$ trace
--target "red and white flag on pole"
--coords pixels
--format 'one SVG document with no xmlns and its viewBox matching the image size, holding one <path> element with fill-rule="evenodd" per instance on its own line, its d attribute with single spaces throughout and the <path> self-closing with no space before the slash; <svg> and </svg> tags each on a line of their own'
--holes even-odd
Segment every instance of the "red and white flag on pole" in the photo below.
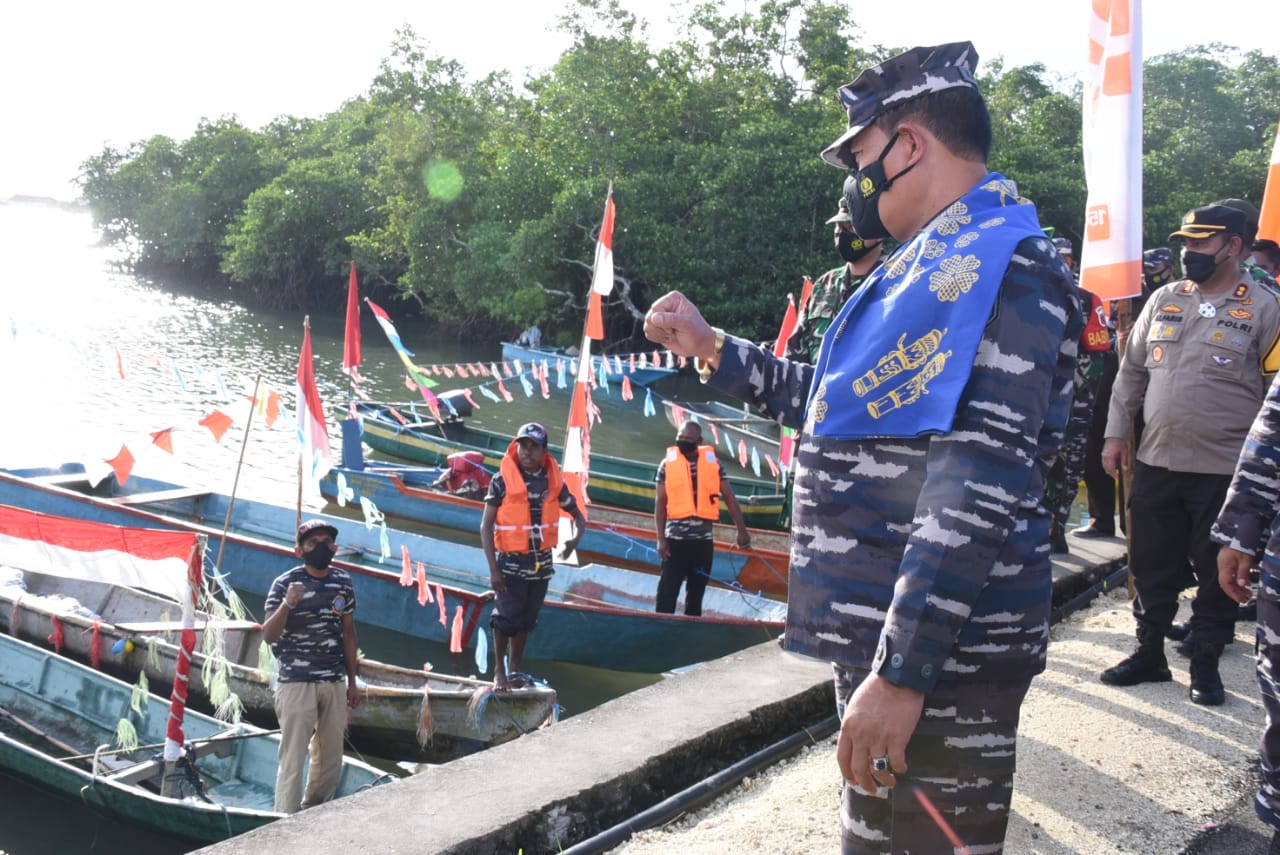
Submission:
<svg viewBox="0 0 1280 855">
<path fill-rule="evenodd" d="M 612 198 L 610 185 L 606 201 L 605 211 L 597 242 L 585 335 L 600 342 L 604 337 L 602 306 L 603 298 L 611 295 L 614 283 L 614 274 L 612 240 L 615 216 L 615 207 Z"/>
<path fill-rule="evenodd" d="M 602 298 L 612 292 L 613 274 L 612 236 L 614 226 L 615 212 L 610 185 L 597 245 L 589 309 L 579 356 L 572 397 L 561 471 L 566 485 L 574 496 L 585 517 L 588 513 L 589 498 L 587 492 L 590 452 L 589 415 L 593 409 L 589 391 L 593 381 L 592 370 L 591 341 L 603 339 Z M 566 523 L 567 517 L 562 517 L 562 525 Z"/>
<path fill-rule="evenodd" d="M 1273 146 L 1260 216 L 1257 238 L 1280 243 L 1280 126 L 1278 126 L 1275 142 Z"/>
<path fill-rule="evenodd" d="M 1091 0 L 1088 52 L 1083 101 L 1083 154 L 1088 194 L 1080 270 L 1081 286 L 1098 295 L 1106 306 L 1113 300 L 1139 295 L 1141 288 L 1142 230 L 1142 75 L 1141 0 Z"/>
<path fill-rule="evenodd" d="M 183 727 L 191 660 L 195 643 L 195 607 L 201 585 L 204 537 L 190 532 L 131 528 L 38 513 L 33 511 L 0 505 L 0 564 L 42 573 L 149 590 L 169 597 L 182 604 L 183 622 L 164 750 L 165 761 L 178 761 L 184 740 Z"/>
<path fill-rule="evenodd" d="M 323 407 L 315 382 L 308 315 L 304 320 L 304 337 L 296 375 L 297 391 L 297 426 L 303 475 L 316 483 L 332 466 L 329 438 L 325 421 Z"/>
<path fill-rule="evenodd" d="M 359 379 L 358 368 L 362 362 L 357 271 L 353 260 L 350 268 L 344 341 L 343 370 L 354 379 Z"/>
<path fill-rule="evenodd" d="M 788 304 L 778 337 L 772 350 L 775 356 L 782 357 L 786 355 L 787 345 L 798 324 L 798 314 L 793 294 L 788 294 Z M 784 469 L 790 467 L 794 453 L 795 431 L 789 428 L 783 428 L 780 436 L 779 459 Z M 806 304 L 813 287 L 811 281 L 806 277 L 801 299 L 801 306 Z"/>
</svg>

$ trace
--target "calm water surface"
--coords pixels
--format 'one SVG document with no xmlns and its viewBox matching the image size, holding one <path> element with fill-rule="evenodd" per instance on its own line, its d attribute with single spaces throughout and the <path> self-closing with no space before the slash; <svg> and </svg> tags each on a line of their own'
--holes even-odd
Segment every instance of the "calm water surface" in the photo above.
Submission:
<svg viewBox="0 0 1280 855">
<path fill-rule="evenodd" d="M 49 466 L 73 460 L 101 468 L 126 445 L 140 474 L 230 493 L 243 451 L 237 495 L 289 505 L 297 498 L 297 445 L 292 425 L 283 421 L 268 429 L 259 417 L 248 431 L 247 397 L 256 377 L 280 393 L 291 412 L 304 313 L 249 310 L 231 301 L 189 296 L 114 271 L 114 251 L 100 247 L 89 217 L 38 206 L 0 204 L 0 243 L 6 263 L 0 301 L 0 390 L 7 405 L 0 427 L 0 467 Z M 181 842 L 145 834 L 91 814 L 77 802 L 51 798 L 0 775 L 0 853 L 46 852 L 177 853 L 191 848 Z M 617 383 L 594 396 L 603 420 L 591 432 L 594 452 L 657 461 L 674 436 L 656 399 L 657 415 L 644 417 L 642 388 L 631 403 L 622 401 Z M 525 667 L 556 687 L 569 716 L 661 678 L 530 660 Z M 513 432 L 523 421 L 542 421 L 553 437 L 563 439 L 569 393 L 556 389 L 553 370 L 550 400 L 525 396 L 518 380 L 505 381 L 516 401 L 497 405 L 475 392 L 480 407 L 471 421 L 494 430 Z M 416 667 L 430 661 L 436 670 L 475 673 L 472 651 L 453 656 L 444 646 L 422 641 L 408 647 L 402 638 L 362 626 L 361 647 L 368 655 Z M 363 324 L 363 372 L 367 394 L 377 400 L 410 401 L 401 363 L 367 312 Z M 342 318 L 312 318 L 315 372 L 331 414 L 341 412 L 346 398 L 342 361 Z M 500 360 L 500 346 L 433 340 L 423 325 L 398 320 L 399 335 L 421 364 Z M 672 378 L 657 389 L 678 400 L 702 400 L 706 395 L 693 378 Z M 233 417 L 234 423 L 219 443 L 198 421 L 218 409 Z M 151 433 L 172 428 L 172 456 L 151 443 Z M 305 493 L 303 507 L 318 511 L 325 506 L 319 494 Z M 336 416 L 328 420 L 337 455 Z M 441 379 L 440 392 L 463 381 Z M 250 607 L 260 613 L 261 602 L 248 598 Z"/>
</svg>

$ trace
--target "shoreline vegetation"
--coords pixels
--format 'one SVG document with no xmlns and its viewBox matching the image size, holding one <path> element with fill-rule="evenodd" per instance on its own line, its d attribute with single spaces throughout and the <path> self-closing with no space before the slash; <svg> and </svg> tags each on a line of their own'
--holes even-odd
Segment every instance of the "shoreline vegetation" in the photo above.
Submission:
<svg viewBox="0 0 1280 855">
<path fill-rule="evenodd" d="M 282 116 L 255 130 L 231 115 L 203 119 L 185 140 L 159 135 L 92 154 L 82 164 L 78 182 L 104 240 L 138 271 L 165 271 L 252 305 L 340 314 L 349 264 L 354 259 L 364 287 L 404 313 L 418 315 L 449 337 L 498 340 L 537 322 L 550 344 L 572 345 L 582 330 L 601 214 L 610 187 L 617 206 L 614 287 L 605 307 L 606 341 L 639 340 L 644 311 L 656 295 L 678 288 L 726 328 L 760 341 L 775 336 L 789 294 L 839 262 L 825 221 L 835 209 L 845 175 L 816 156 L 842 125 L 834 92 L 860 69 L 900 50 L 859 29 L 846 4 L 827 0 L 741 6 L 720 0 L 697 7 L 672 45 L 650 48 L 641 19 L 618 3 L 569 2 L 560 25 L 573 41 L 551 68 L 516 79 L 506 71 L 471 80 L 459 63 L 437 53 L 408 26 L 397 32 L 369 88 L 318 118 Z M 1238 197 L 1260 203 L 1280 108 L 1280 58 L 1215 44 L 1146 59 L 1144 70 L 1144 230 L 1147 246 L 1160 246 L 1183 212 L 1215 198 Z M 1035 65 L 1006 67 L 996 45 L 980 45 L 979 84 L 990 105 L 995 143 L 990 168 L 1010 177 L 1035 202 L 1043 225 L 1079 244 L 1084 220 L 1081 84 Z"/>
</svg>

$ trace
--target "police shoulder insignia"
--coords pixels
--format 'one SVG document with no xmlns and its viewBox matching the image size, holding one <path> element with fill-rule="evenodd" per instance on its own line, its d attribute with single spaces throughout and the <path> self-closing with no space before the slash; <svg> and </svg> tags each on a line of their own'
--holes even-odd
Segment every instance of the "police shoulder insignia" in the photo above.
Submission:
<svg viewBox="0 0 1280 855">
<path fill-rule="evenodd" d="M 1248 284 L 1238 284 L 1233 293 L 1233 297 L 1240 298 L 1245 296 L 1248 291 Z"/>
</svg>

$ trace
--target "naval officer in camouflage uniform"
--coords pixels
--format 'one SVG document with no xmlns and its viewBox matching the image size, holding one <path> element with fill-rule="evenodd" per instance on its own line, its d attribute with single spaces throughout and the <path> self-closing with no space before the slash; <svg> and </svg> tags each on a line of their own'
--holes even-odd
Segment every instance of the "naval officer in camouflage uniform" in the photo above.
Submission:
<svg viewBox="0 0 1280 855">
<path fill-rule="evenodd" d="M 1240 449 L 1279 363 L 1280 305 L 1273 294 L 1243 274 L 1238 261 L 1247 250 L 1245 215 L 1235 208 L 1217 204 L 1190 210 L 1170 239 L 1183 241 L 1182 266 L 1186 277 L 1151 293 L 1133 327 L 1113 389 L 1102 457 L 1105 469 L 1113 475 L 1129 462 L 1126 440 L 1140 406 L 1145 420 L 1130 498 L 1130 565 L 1137 596 L 1133 602 L 1139 649 L 1100 676 L 1104 683 L 1120 686 L 1172 680 L 1163 644 L 1177 610 L 1179 593 L 1188 585 L 1186 566 L 1190 558 L 1197 583 L 1190 629 L 1195 641 L 1190 664 L 1190 700 L 1201 705 L 1221 705 L 1226 699 L 1217 664 L 1224 645 L 1232 639 L 1237 607 L 1218 585 L 1217 546 L 1210 538 L 1210 529 L 1223 504 Z"/>
<path fill-rule="evenodd" d="M 827 224 L 834 224 L 834 240 L 837 251 L 845 263 L 821 275 L 815 282 L 808 300 L 801 306 L 797 324 L 787 343 L 786 358 L 812 363 L 816 360 L 823 336 L 842 306 L 880 261 L 884 241 L 864 241 L 852 230 L 847 202 L 842 196 L 839 202 L 837 213 L 827 220 Z"/>
<path fill-rule="evenodd" d="M 1082 320 L 1070 273 L 1041 229 L 1034 207 L 1004 178 L 985 167 L 991 139 L 989 114 L 973 80 L 976 52 L 968 42 L 912 50 L 865 72 L 839 92 L 849 122 L 846 132 L 822 153 L 826 161 L 853 171 L 845 185 L 854 230 L 865 239 L 891 236 L 903 242 L 834 318 L 814 366 L 775 357 L 756 345 L 712 328 L 682 293 L 668 293 L 651 306 L 644 329 L 650 339 L 697 360 L 700 372 L 717 388 L 755 404 L 802 433 L 798 446 L 786 647 L 833 663 L 842 726 L 836 757 L 843 776 L 841 842 L 845 853 L 933 853 L 954 851 L 953 835 L 974 852 L 1001 852 L 1011 794 L 1019 710 L 1031 679 L 1044 668 L 1051 603 L 1050 516 L 1041 505 L 1044 481 L 1065 427 Z M 921 805 L 926 800 L 940 812 L 946 830 Z"/>
<path fill-rule="evenodd" d="M 1212 539 L 1222 545 L 1217 561 L 1220 587 L 1237 603 L 1245 603 L 1252 594 L 1253 567 L 1261 563 L 1258 596 L 1256 645 L 1257 673 L 1266 722 L 1260 747 L 1262 784 L 1255 800 L 1256 815 L 1275 829 L 1269 852 L 1280 855 L 1280 529 L 1272 530 L 1280 504 L 1280 383 L 1273 382 L 1263 407 L 1258 414 L 1243 447 L 1226 500 L 1212 530 Z"/>
</svg>

